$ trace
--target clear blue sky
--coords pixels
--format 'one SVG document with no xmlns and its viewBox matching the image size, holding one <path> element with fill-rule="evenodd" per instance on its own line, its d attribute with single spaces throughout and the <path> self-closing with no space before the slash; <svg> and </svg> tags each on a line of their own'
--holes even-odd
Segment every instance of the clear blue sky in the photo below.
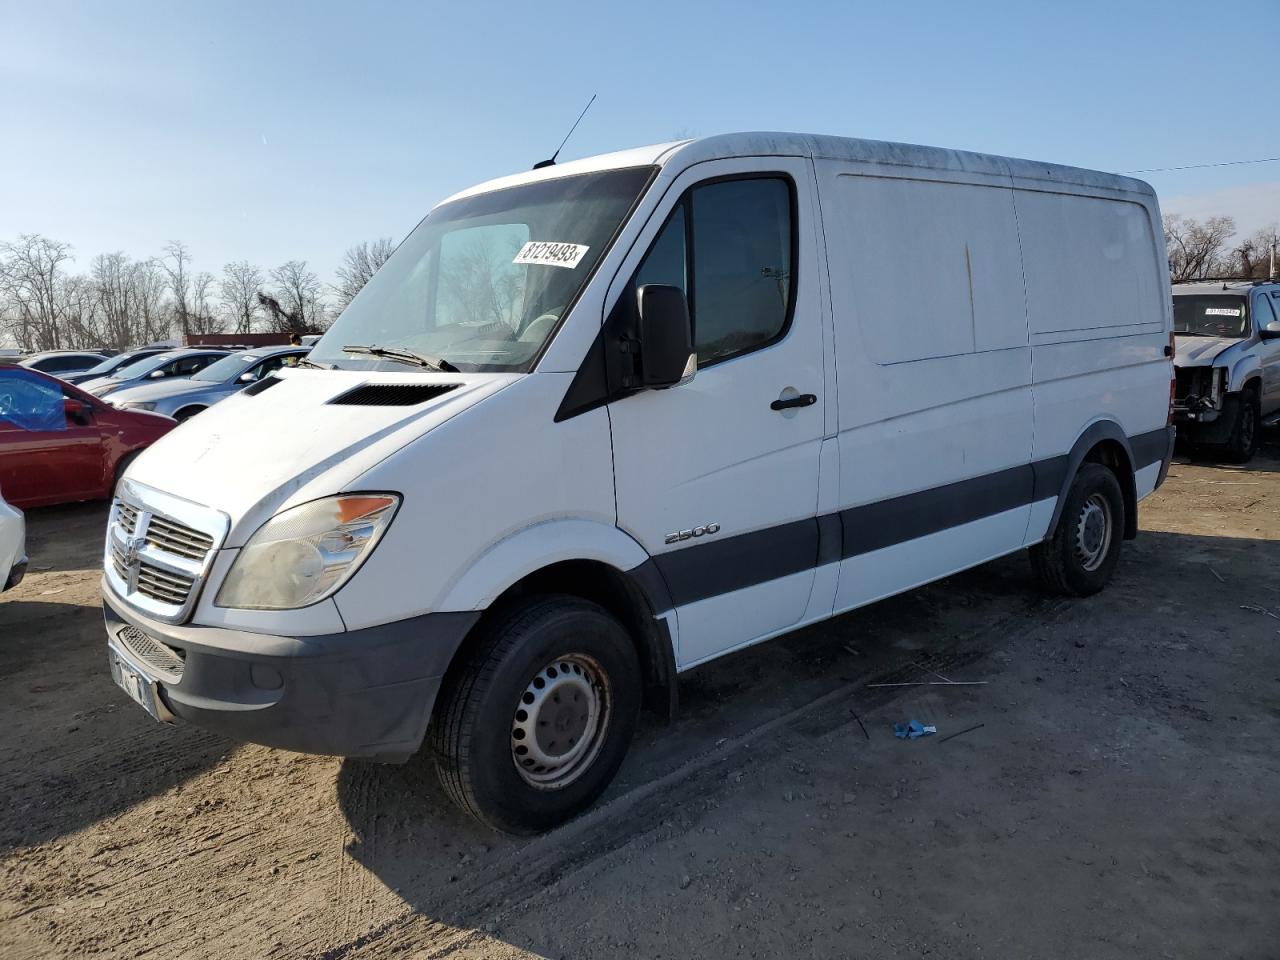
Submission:
<svg viewBox="0 0 1280 960">
<path fill-rule="evenodd" d="M 403 235 L 436 200 L 471 182 L 526 168 L 549 154 L 592 92 L 600 97 L 564 154 L 573 157 L 682 136 L 746 129 L 802 130 L 959 147 L 1119 171 L 1280 155 L 1280 51 L 1262 38 L 1280 28 L 1280 0 L 1241 0 L 1220 14 L 1213 5 L 1169 2 L 1031 4 L 795 2 L 454 3 L 176 2 L 0 0 L 0 240 L 35 231 L 74 243 L 81 268 L 96 253 L 119 248 L 135 256 L 156 254 L 170 238 L 190 244 L 196 267 L 217 273 L 226 260 L 247 258 L 266 268 L 292 258 L 307 259 L 327 281 L 344 248 L 360 239 Z M 1280 218 L 1280 163 L 1147 175 L 1165 200 L 1193 210 L 1220 195 L 1251 228 Z M 1268 110 L 1269 122 L 1243 122 Z"/>
</svg>

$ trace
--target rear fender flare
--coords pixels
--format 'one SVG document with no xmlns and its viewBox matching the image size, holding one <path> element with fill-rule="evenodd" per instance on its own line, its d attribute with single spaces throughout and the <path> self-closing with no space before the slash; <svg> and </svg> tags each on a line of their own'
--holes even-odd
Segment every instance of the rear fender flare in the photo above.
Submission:
<svg viewBox="0 0 1280 960">
<path fill-rule="evenodd" d="M 1067 454 L 1035 465 L 1035 499 L 1039 500 L 1055 493 L 1057 497 L 1052 518 L 1045 535 L 1046 539 L 1053 536 L 1059 523 L 1067 495 L 1081 465 L 1090 451 L 1102 441 L 1115 441 L 1123 451 L 1128 474 L 1117 478 L 1124 492 L 1126 515 L 1124 536 L 1129 539 L 1136 534 L 1136 496 L 1134 492 L 1133 452 L 1127 435 L 1114 420 L 1099 420 L 1089 425 L 1079 436 Z"/>
</svg>

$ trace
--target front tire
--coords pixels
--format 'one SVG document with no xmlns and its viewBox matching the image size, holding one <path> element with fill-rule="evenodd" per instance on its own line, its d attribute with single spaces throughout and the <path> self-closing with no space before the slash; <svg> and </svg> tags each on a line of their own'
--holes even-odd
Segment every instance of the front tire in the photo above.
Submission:
<svg viewBox="0 0 1280 960">
<path fill-rule="evenodd" d="M 1245 389 L 1240 396 L 1232 431 L 1225 446 L 1226 457 L 1230 462 L 1241 464 L 1249 462 L 1257 449 L 1260 420 L 1260 404 L 1257 390 L 1250 386 Z"/>
<path fill-rule="evenodd" d="M 630 745 L 641 701 L 640 665 L 631 638 L 616 619 L 596 604 L 566 595 L 531 599 L 493 623 L 457 674 L 447 679 L 432 722 L 432 747 L 440 780 L 452 800 L 467 813 L 496 830 L 513 834 L 532 834 L 552 828 L 588 808 L 610 784 Z"/>
<path fill-rule="evenodd" d="M 1081 597 L 1088 596 L 1101 590 L 1111 577 L 1119 558 L 1125 521 L 1123 496 L 1118 480 L 1108 467 L 1096 463 L 1085 463 L 1081 467 L 1067 494 L 1064 506 L 1053 536 L 1029 550 L 1033 569 L 1043 588 L 1052 594 Z"/>
</svg>

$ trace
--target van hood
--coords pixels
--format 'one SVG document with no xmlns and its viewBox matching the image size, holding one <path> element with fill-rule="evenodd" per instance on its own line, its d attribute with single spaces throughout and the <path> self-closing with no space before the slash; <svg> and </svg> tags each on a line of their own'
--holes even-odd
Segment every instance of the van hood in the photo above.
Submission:
<svg viewBox="0 0 1280 960">
<path fill-rule="evenodd" d="M 1227 349 L 1242 342 L 1240 339 L 1198 336 L 1175 336 L 1176 351 L 1174 360 L 1175 366 L 1184 367 L 1212 366 L 1215 359 Z"/>
<path fill-rule="evenodd" d="M 389 372 L 292 369 L 279 371 L 265 389 L 241 391 L 181 425 L 144 452 L 128 471 L 130 479 L 225 513 L 232 520 L 226 547 L 239 547 L 265 521 L 284 508 L 347 490 L 362 474 L 400 448 L 520 378 L 522 374 L 398 374 Z M 383 405 L 376 396 L 360 403 L 335 402 L 365 385 L 448 386 L 447 392 L 413 405 Z"/>
</svg>

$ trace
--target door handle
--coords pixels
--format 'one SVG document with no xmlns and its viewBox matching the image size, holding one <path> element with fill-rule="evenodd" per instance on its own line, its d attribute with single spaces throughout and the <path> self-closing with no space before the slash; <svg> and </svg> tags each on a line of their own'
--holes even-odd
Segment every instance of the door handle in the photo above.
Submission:
<svg viewBox="0 0 1280 960">
<path fill-rule="evenodd" d="M 806 407 L 814 404 L 818 401 L 816 395 L 812 394 L 802 394 L 787 398 L 780 398 L 775 400 L 770 404 L 770 408 L 775 411 L 794 408 Z"/>
</svg>

